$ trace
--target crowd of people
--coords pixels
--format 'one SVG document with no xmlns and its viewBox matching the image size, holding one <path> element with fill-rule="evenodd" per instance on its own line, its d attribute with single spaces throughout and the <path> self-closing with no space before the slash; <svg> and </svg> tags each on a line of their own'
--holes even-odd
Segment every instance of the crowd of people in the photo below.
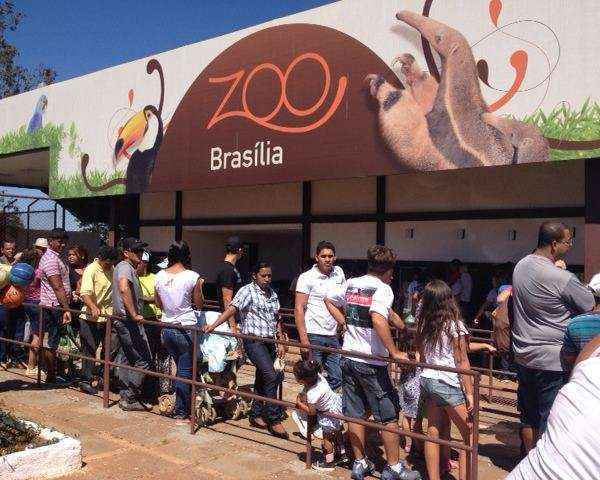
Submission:
<svg viewBox="0 0 600 480">
<path fill-rule="evenodd" d="M 444 280 L 422 271 L 414 272 L 403 296 L 403 305 L 398 309 L 391 286 L 397 258 L 391 248 L 378 244 L 366 250 L 367 273 L 349 278 L 336 263 L 336 247 L 324 240 L 316 248 L 313 266 L 296 278 L 294 324 L 303 357 L 292 367 L 295 378 L 302 387 L 292 416 L 302 434 L 306 434 L 307 416 L 317 417 L 317 436 L 323 439 L 323 456 L 312 465 L 326 471 L 351 461 L 351 479 L 361 480 L 373 472 L 376 466 L 368 456 L 366 427 L 358 423 L 345 423 L 327 414 L 366 419 L 388 426 L 397 426 L 418 433 L 426 432 L 429 437 L 449 439 L 453 423 L 465 444 L 471 443 L 474 400 L 473 376 L 437 368 L 471 369 L 469 352 L 501 350 L 504 369 L 516 368 L 524 459 L 511 474 L 510 479 L 597 478 L 599 463 L 590 444 L 596 422 L 580 421 L 581 408 L 570 404 L 574 394 L 586 395 L 586 409 L 600 404 L 600 379 L 593 367 L 600 359 L 600 316 L 595 299 L 600 296 L 600 275 L 586 285 L 566 269 L 563 259 L 573 243 L 570 230 L 558 221 L 541 224 L 537 248 L 514 266 L 507 264 L 495 269 L 492 289 L 479 309 L 474 307 L 472 297 L 473 281 L 465 265 L 454 259 Z M 204 279 L 192 269 L 191 250 L 185 242 L 174 242 L 161 262 L 151 265 L 148 244 L 134 238 L 123 239 L 117 248 L 101 247 L 91 264 L 83 246 L 71 246 L 62 260 L 69 237 L 63 229 L 54 229 L 46 239 L 37 239 L 32 248 L 17 255 L 14 242 L 3 241 L 0 263 L 29 262 L 35 269 L 35 280 L 27 289 L 25 306 L 14 310 L 0 306 L 0 335 L 33 343 L 28 358 L 25 349 L 0 341 L 0 365 L 27 369 L 27 374 L 36 375 L 43 368 L 47 382 L 62 382 L 55 352 L 66 324 L 73 328 L 83 354 L 94 358 L 106 349 L 111 360 L 142 369 L 169 373 L 173 361 L 178 377 L 191 378 L 194 363 L 191 332 L 184 327 L 199 326 L 206 337 L 224 332 L 245 334 L 244 341 L 233 342 L 236 358 L 245 356 L 255 368 L 254 393 L 276 400 L 284 375 L 285 348 L 271 340 L 288 338 L 282 323 L 278 293 L 272 288 L 272 265 L 260 261 L 252 268 L 250 281 L 245 283 L 236 265 L 245 252 L 239 237 L 227 238 L 224 260 L 216 273 L 217 294 L 221 312 L 210 320 L 202 312 Z M 379 431 L 386 461 L 380 477 L 385 480 L 421 478 L 400 456 L 402 446 L 414 458 L 422 456 L 430 480 L 437 480 L 454 468 L 449 449 L 433 442 L 412 441 L 390 430 Z M 143 372 L 119 368 L 114 374 L 120 390 L 119 407 L 126 411 L 145 411 L 149 400 L 170 387 L 150 382 Z M 281 438 L 288 438 L 283 407 L 267 401 L 253 401 L 249 413 L 250 424 Z M 102 385 L 102 366 L 85 359 L 76 374 L 80 389 L 94 394 Z M 168 414 L 180 422 L 190 420 L 191 389 L 188 383 L 175 381 L 175 406 Z M 479 343 L 471 341 L 468 327 L 480 327 L 487 317 L 494 332 L 491 342 Z M 457 477 L 465 480 L 469 471 L 466 452 L 460 451 Z M 392 381 L 389 358 L 401 362 L 400 382 Z M 108 315 L 114 315 L 109 346 L 105 345 L 104 324 Z M 565 456 L 558 446 L 568 441 L 567 452 L 580 445 L 584 451 Z M 35 349 L 43 340 L 47 348 L 39 366 Z M 43 330 L 40 337 L 37 304 L 44 306 Z M 575 417 L 582 432 L 569 431 L 568 418 Z M 592 476 L 559 475 L 555 472 L 585 471 Z M 160 320 L 158 327 L 140 321 Z M 422 369 L 406 361 L 424 362 Z"/>
</svg>

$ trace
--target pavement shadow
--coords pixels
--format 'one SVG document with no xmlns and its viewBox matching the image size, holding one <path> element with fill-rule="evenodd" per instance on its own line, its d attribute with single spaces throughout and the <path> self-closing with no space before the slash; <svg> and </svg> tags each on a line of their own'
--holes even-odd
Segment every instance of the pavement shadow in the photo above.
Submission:
<svg viewBox="0 0 600 480">
<path fill-rule="evenodd" d="M 32 390 L 36 388 L 36 385 L 19 379 L 13 379 L 9 380 L 5 380 L 0 382 L 0 392 L 5 392 L 17 390 L 21 391 L 24 390 Z"/>
<path fill-rule="evenodd" d="M 267 431 L 244 426 L 230 421 L 219 422 L 230 427 L 234 427 L 248 433 L 248 435 L 240 434 L 215 428 L 212 426 L 206 426 L 195 430 L 195 432 L 204 429 L 217 433 L 230 436 L 242 440 L 250 441 L 250 442 L 273 448 L 281 451 L 293 454 L 297 451 L 285 448 L 273 442 L 280 442 L 282 441 L 274 437 Z M 254 435 L 264 433 L 264 440 L 258 439 Z M 302 445 L 304 444 L 290 439 L 285 442 Z M 271 442 L 266 440 L 274 440 Z"/>
<path fill-rule="evenodd" d="M 493 465 L 504 470 L 509 472 L 513 470 L 520 460 L 519 449 L 500 444 L 486 444 L 484 445 L 479 445 L 479 449 L 478 452 L 480 457 L 487 457 Z"/>
<path fill-rule="evenodd" d="M 28 390 L 35 391 L 64 389 L 67 385 L 59 385 L 42 383 L 39 385 L 28 377 L 18 373 L 10 372 L 14 375 L 23 377 L 23 379 L 11 379 L 0 381 L 0 392 L 17 391 L 23 391 Z M 28 382 L 24 379 L 30 380 Z"/>
</svg>

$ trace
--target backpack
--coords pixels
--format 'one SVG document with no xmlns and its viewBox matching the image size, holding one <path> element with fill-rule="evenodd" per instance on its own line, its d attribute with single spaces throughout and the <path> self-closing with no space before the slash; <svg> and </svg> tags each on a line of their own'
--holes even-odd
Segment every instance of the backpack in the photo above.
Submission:
<svg viewBox="0 0 600 480">
<path fill-rule="evenodd" d="M 493 310 L 491 314 L 493 326 L 492 338 L 499 353 L 504 354 L 509 353 L 511 349 L 511 335 L 512 313 L 512 287 L 508 287 L 500 293 L 497 298 L 497 302 L 498 306 Z"/>
</svg>

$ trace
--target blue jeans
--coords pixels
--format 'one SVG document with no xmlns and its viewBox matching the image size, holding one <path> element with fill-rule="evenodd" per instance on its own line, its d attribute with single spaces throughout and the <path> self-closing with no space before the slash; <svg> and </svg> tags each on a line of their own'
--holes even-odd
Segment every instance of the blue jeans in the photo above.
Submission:
<svg viewBox="0 0 600 480">
<path fill-rule="evenodd" d="M 275 344 L 251 340 L 244 340 L 244 347 L 248 357 L 256 369 L 254 388 L 255 393 L 262 396 L 276 399 L 278 388 L 283 380 L 283 372 L 274 371 L 273 364 L 276 357 L 276 348 Z M 271 425 L 280 422 L 283 417 L 283 411 L 280 406 L 265 402 L 253 400 L 251 410 L 249 417 L 254 418 L 261 417 L 267 424 Z"/>
<path fill-rule="evenodd" d="M 342 375 L 340 363 L 341 361 L 341 355 L 337 354 L 329 353 L 317 350 L 311 350 L 314 359 L 320 363 L 325 370 L 328 383 L 333 390 L 336 390 L 341 387 L 342 381 Z M 330 336 L 314 334 L 308 334 L 308 338 L 311 345 L 340 349 L 340 344 L 337 336 Z"/>
<path fill-rule="evenodd" d="M 123 364 L 143 369 L 149 369 L 151 365 L 151 357 L 145 330 L 143 325 L 128 319 L 123 320 L 114 320 L 112 327 L 121 350 L 121 359 Z M 138 400 L 142 392 L 142 387 L 146 374 L 126 369 L 119 369 L 119 375 L 121 382 L 126 386 L 120 392 L 121 399 L 128 402 L 132 402 Z"/>
<path fill-rule="evenodd" d="M 161 339 L 164 346 L 168 352 L 173 358 L 177 366 L 177 376 L 184 378 L 191 378 L 192 374 L 193 354 L 193 343 L 189 332 L 179 330 L 172 328 L 163 328 L 161 335 Z M 187 416 L 190 414 L 191 390 L 191 386 L 186 383 L 178 381 L 173 382 L 175 388 L 176 398 L 174 414 Z"/>
<path fill-rule="evenodd" d="M 0 304 L 0 337 L 8 338 L 8 310 Z M 7 356 L 10 344 L 0 340 L 0 362 L 7 362 Z"/>
<path fill-rule="evenodd" d="M 14 309 L 10 309 L 0 306 L 0 336 L 13 340 L 24 341 L 25 317 L 23 307 L 18 307 Z M 4 362 L 10 359 L 13 361 L 27 362 L 25 348 L 21 346 L 0 341 L 0 361 Z"/>
</svg>

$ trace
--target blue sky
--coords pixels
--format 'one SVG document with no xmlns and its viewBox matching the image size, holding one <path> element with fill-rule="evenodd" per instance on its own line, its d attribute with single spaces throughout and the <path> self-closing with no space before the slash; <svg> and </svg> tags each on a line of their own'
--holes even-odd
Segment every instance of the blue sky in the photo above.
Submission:
<svg viewBox="0 0 600 480">
<path fill-rule="evenodd" d="M 56 69 L 59 81 L 206 39 L 269 20 L 329 3 L 325 0 L 145 0 L 116 1 L 112 0 L 95 1 L 85 0 L 17 0 L 16 4 L 26 15 L 18 30 L 7 37 L 20 49 L 20 62 L 26 66 L 33 66 L 43 63 Z"/>
</svg>

